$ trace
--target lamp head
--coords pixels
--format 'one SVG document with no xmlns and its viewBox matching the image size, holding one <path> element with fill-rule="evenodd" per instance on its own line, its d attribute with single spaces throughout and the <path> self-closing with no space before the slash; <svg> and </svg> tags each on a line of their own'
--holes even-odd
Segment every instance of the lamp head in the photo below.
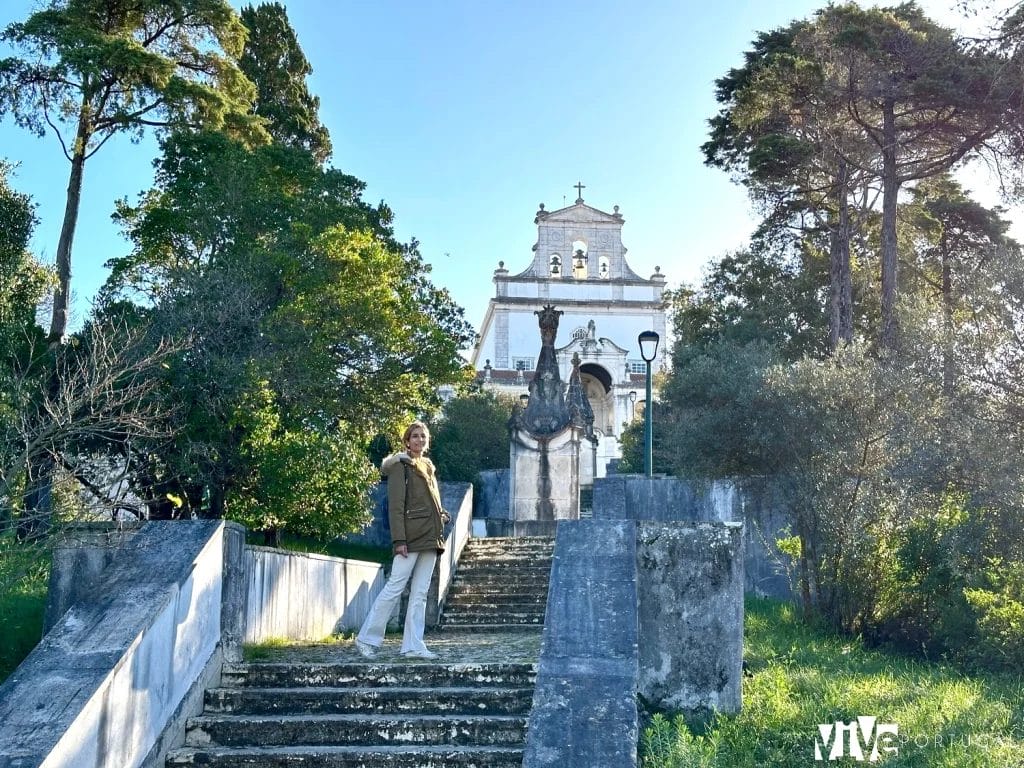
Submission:
<svg viewBox="0 0 1024 768">
<path fill-rule="evenodd" d="M 653 331 L 644 331 L 639 334 L 638 339 L 641 356 L 645 362 L 650 363 L 655 359 L 660 339 L 659 335 Z"/>
</svg>

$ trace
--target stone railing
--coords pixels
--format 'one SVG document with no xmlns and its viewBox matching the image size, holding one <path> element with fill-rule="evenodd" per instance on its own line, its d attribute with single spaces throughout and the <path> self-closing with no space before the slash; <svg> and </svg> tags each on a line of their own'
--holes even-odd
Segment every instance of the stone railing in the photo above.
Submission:
<svg viewBox="0 0 1024 768">
<path fill-rule="evenodd" d="M 691 712 L 739 712 L 741 701 L 744 574 L 743 523 L 693 519 L 693 505 L 679 497 L 674 478 L 616 477 L 609 492 L 601 492 L 602 479 L 595 482 L 594 519 L 558 523 L 539 668 L 523 763 L 525 768 L 636 768 L 640 709 Z"/>
<path fill-rule="evenodd" d="M 224 521 L 150 522 L 125 541 L 107 567 L 96 573 L 88 593 L 53 620 L 52 629 L 0 688 L 0 766 L 7 768 L 53 768 L 76 767 L 130 768 L 157 763 L 168 746 L 168 724 L 179 724 L 200 705 L 203 690 L 218 679 L 222 658 L 239 658 L 244 615 L 241 564 L 244 528 Z"/>
<path fill-rule="evenodd" d="M 228 521 L 156 522 L 126 527 L 113 525 L 85 526 L 55 553 L 46 618 L 47 634 L 29 656 L 0 687 L 0 768 L 158 768 L 169 748 L 179 745 L 187 718 L 201 711 L 203 690 L 217 684 L 224 661 L 240 661 L 242 643 L 269 639 L 314 640 L 359 626 L 384 582 L 380 564 L 244 546 L 245 529 Z M 458 559 L 471 533 L 472 495 L 470 483 L 442 484 L 443 502 L 452 515 L 445 554 L 438 560 L 427 616 L 436 622 Z"/>
</svg>

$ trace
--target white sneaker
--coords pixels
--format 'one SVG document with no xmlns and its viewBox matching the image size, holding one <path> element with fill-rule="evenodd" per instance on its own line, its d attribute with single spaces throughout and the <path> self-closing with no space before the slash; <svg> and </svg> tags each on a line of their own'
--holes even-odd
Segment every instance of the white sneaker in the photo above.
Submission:
<svg viewBox="0 0 1024 768">
<path fill-rule="evenodd" d="M 356 639 L 355 644 L 357 650 L 364 658 L 374 658 L 377 653 L 377 648 L 363 641 Z"/>
<path fill-rule="evenodd" d="M 402 653 L 403 656 L 410 657 L 430 659 L 435 659 L 439 655 L 425 648 L 421 650 L 406 651 Z"/>
</svg>

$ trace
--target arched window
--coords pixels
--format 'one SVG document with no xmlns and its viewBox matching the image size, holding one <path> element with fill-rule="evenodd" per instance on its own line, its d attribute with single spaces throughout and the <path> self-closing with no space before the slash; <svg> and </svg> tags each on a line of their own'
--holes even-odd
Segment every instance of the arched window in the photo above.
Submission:
<svg viewBox="0 0 1024 768">
<path fill-rule="evenodd" d="M 588 276 L 588 251 L 587 244 L 581 240 L 577 240 L 572 243 L 572 274 L 574 279 L 586 279 Z"/>
<path fill-rule="evenodd" d="M 561 259 L 559 255 L 555 253 L 552 253 L 549 262 L 549 275 L 552 277 L 561 277 L 562 267 Z"/>
</svg>

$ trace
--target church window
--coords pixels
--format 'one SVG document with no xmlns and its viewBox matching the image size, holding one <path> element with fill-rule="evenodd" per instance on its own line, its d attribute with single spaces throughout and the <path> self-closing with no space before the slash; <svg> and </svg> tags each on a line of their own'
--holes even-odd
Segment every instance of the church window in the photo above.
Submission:
<svg viewBox="0 0 1024 768">
<path fill-rule="evenodd" d="M 549 261 L 549 273 L 551 277 L 561 277 L 562 268 L 561 257 L 557 254 L 552 254 Z"/>
<path fill-rule="evenodd" d="M 632 360 L 627 362 L 627 371 L 630 373 L 637 373 L 642 374 L 646 373 L 646 364 L 643 360 L 639 361 Z"/>
<path fill-rule="evenodd" d="M 572 243 L 572 275 L 574 279 L 586 279 L 588 276 L 588 265 L 587 244 L 581 240 L 577 240 Z"/>
<path fill-rule="evenodd" d="M 587 337 L 587 333 L 586 329 L 582 327 L 577 327 L 572 333 L 572 338 L 576 340 L 581 340 Z"/>
<path fill-rule="evenodd" d="M 513 368 L 518 371 L 522 371 L 531 370 L 534 366 L 533 358 L 525 357 L 515 357 L 513 360 Z"/>
</svg>

